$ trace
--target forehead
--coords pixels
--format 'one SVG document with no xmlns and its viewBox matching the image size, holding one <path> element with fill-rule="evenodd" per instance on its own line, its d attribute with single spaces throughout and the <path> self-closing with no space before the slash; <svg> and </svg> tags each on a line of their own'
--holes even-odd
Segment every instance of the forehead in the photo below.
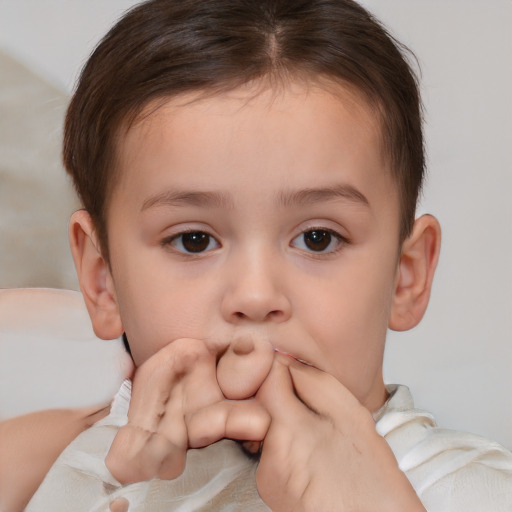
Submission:
<svg viewBox="0 0 512 512">
<path fill-rule="evenodd" d="M 253 84 L 218 94 L 191 93 L 151 102 L 120 138 L 118 149 L 118 188 L 131 183 L 135 190 L 142 190 L 149 173 L 166 168 L 177 185 L 182 177 L 189 184 L 196 174 L 202 186 L 215 187 L 217 177 L 228 169 L 244 184 L 243 175 L 258 173 L 263 178 L 267 172 L 269 186 L 284 186 L 290 178 L 289 168 L 293 168 L 293 179 L 298 188 L 302 179 L 308 181 L 317 170 L 337 168 L 337 162 L 342 161 L 346 166 L 361 169 L 372 167 L 355 179 L 362 182 L 374 179 L 373 173 L 381 174 L 383 179 L 391 177 L 383 150 L 379 115 L 361 95 L 350 88 L 331 85 L 291 82 L 285 86 L 273 88 L 260 84 Z"/>
<path fill-rule="evenodd" d="M 219 125 L 226 129 L 231 125 L 235 131 L 241 125 L 266 126 L 270 129 L 277 128 L 275 121 L 279 115 L 282 126 L 296 118 L 302 119 L 302 130 L 293 130 L 294 135 L 323 128 L 329 123 L 334 130 L 338 131 L 349 115 L 355 129 L 364 130 L 371 135 L 371 143 L 377 145 L 384 159 L 380 115 L 380 110 L 374 106 L 357 90 L 349 84 L 343 85 L 326 80 L 322 82 L 313 82 L 301 79 L 296 81 L 282 82 L 271 84 L 266 80 L 260 80 L 225 92 L 213 93 L 209 91 L 194 91 L 169 98 L 165 97 L 150 102 L 128 123 L 121 127 L 117 153 L 121 160 L 129 154 L 134 144 L 157 142 L 162 132 L 174 125 L 176 138 L 191 134 L 182 130 L 188 124 L 196 124 L 195 128 L 200 128 L 202 124 L 197 117 L 210 123 L 216 118 Z M 252 133 L 253 137 L 258 137 L 258 133 Z M 288 111 L 289 115 L 280 115 Z"/>
</svg>

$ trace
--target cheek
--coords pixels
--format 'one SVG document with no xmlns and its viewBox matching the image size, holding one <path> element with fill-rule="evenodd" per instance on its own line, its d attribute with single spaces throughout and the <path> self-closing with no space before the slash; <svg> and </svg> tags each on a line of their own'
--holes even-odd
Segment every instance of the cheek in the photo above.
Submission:
<svg viewBox="0 0 512 512">
<path fill-rule="evenodd" d="M 313 335 L 319 346 L 320 357 L 323 364 L 321 368 L 335 376 L 358 396 L 364 394 L 364 390 L 358 388 L 373 380 L 369 378 L 381 370 L 383 352 L 391 304 L 393 284 L 392 274 L 371 265 L 364 265 L 360 271 L 355 269 L 343 275 L 315 298 L 316 307 L 304 311 Z"/>
<path fill-rule="evenodd" d="M 136 366 L 140 365 L 160 349 L 177 339 L 186 338 L 205 339 L 211 331 L 211 325 L 213 321 L 213 308 L 217 292 L 213 287 L 195 280 L 186 280 L 158 271 L 152 266 L 153 272 L 124 272 L 120 269 L 119 276 L 130 276 L 116 283 L 116 289 L 120 313 Z"/>
<path fill-rule="evenodd" d="M 310 300 L 316 306 L 310 310 L 321 316 L 320 328 L 337 336 L 346 332 L 355 335 L 359 332 L 372 332 L 376 327 L 381 333 L 382 329 L 377 326 L 382 324 L 387 325 L 392 298 L 393 278 L 391 274 L 378 269 L 374 269 L 368 265 L 361 271 L 349 269 L 337 278 L 333 276 L 330 283 L 325 283 L 323 289 L 319 290 L 316 296 L 309 294 Z"/>
</svg>

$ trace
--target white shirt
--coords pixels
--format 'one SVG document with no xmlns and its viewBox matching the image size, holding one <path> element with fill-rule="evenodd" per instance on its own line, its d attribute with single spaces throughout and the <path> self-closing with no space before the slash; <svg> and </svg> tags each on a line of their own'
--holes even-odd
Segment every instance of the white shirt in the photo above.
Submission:
<svg viewBox="0 0 512 512">
<path fill-rule="evenodd" d="M 108 512 L 110 503 L 121 496 L 129 501 L 129 512 L 206 511 L 220 510 L 228 512 L 243 511 L 257 512 L 270 510 L 259 497 L 255 482 L 256 463 L 248 458 L 233 441 L 224 440 L 201 450 L 188 450 L 185 472 L 175 480 L 165 481 L 157 479 L 123 486 L 112 477 L 104 462 L 108 450 L 119 428 L 126 423 L 130 396 L 130 382 L 126 380 L 115 398 L 109 415 L 76 438 L 61 454 L 25 510 L 29 512 Z M 391 397 L 375 415 L 377 430 L 389 443 L 398 461 L 400 468 L 405 472 L 428 512 L 512 512 L 512 453 L 497 444 L 475 435 L 438 428 L 431 414 L 414 408 L 411 394 L 406 386 L 387 386 Z"/>
<path fill-rule="evenodd" d="M 431 414 L 414 408 L 413 399 L 407 387 L 394 385 L 388 387 L 391 397 L 381 410 L 376 414 L 377 430 L 384 437 L 391 447 L 402 471 L 406 474 L 428 512 L 512 512 L 512 453 L 500 445 L 477 435 L 439 428 Z"/>
</svg>

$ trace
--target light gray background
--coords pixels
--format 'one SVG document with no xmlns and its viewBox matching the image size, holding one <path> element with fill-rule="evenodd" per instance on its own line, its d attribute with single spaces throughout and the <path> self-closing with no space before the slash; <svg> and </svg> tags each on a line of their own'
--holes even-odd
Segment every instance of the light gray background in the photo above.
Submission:
<svg viewBox="0 0 512 512">
<path fill-rule="evenodd" d="M 429 310 L 421 326 L 408 333 L 390 333 L 385 368 L 386 381 L 405 383 L 411 387 L 418 406 L 433 411 L 441 425 L 476 432 L 497 440 L 511 449 L 512 444 L 512 199 L 512 2 L 507 0 L 367 0 L 363 3 L 376 13 L 397 37 L 413 49 L 420 62 L 426 115 L 425 129 L 429 156 L 429 177 L 420 210 L 435 213 L 443 226 L 443 249 Z M 57 89 L 69 93 L 80 68 L 93 46 L 117 16 L 135 2 L 124 0 L 0 0 L 0 48 L 35 70 Z"/>
</svg>

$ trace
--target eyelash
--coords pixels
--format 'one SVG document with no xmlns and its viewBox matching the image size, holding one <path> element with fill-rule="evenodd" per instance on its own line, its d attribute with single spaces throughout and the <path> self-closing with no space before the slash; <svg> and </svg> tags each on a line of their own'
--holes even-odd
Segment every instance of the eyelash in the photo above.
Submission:
<svg viewBox="0 0 512 512">
<path fill-rule="evenodd" d="M 161 246 L 165 248 L 170 247 L 177 252 L 184 255 L 197 256 L 221 247 L 221 243 L 217 241 L 215 237 L 205 231 L 190 229 L 165 238 L 161 242 Z M 295 247 L 313 256 L 328 254 L 335 254 L 351 241 L 334 230 L 322 227 L 310 227 L 299 234 L 291 241 L 290 246 L 294 247 L 293 243 L 302 237 L 304 245 L 308 245 L 304 238 L 306 234 L 310 234 L 318 232 L 321 234 L 321 238 L 327 234 L 329 238 L 326 248 L 318 251 L 310 248 Z M 202 235 L 198 240 L 192 240 L 192 244 L 198 242 L 199 251 L 189 250 L 185 247 L 183 238 L 187 235 Z M 336 248 L 329 250 L 325 250 L 331 245 L 333 238 L 336 242 Z M 213 241 L 215 247 L 210 247 Z M 175 246 L 179 244 L 181 248 Z"/>
</svg>

